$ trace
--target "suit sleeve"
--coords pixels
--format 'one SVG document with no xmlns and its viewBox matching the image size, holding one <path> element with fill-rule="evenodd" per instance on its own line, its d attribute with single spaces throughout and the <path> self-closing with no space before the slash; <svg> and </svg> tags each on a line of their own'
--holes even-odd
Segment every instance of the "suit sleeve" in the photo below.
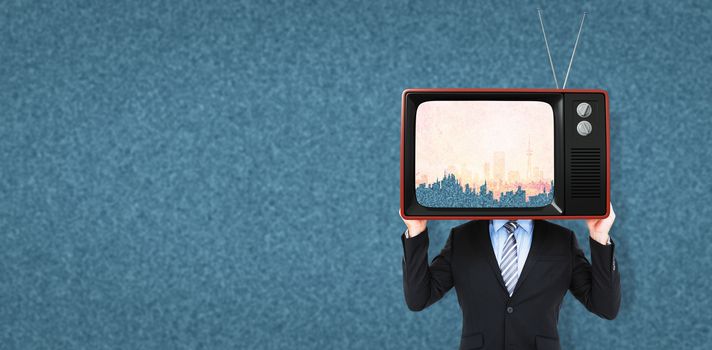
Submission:
<svg viewBox="0 0 712 350">
<path fill-rule="evenodd" d="M 591 263 L 589 263 L 579 246 L 575 236 L 572 231 L 571 238 L 571 246 L 573 258 L 572 277 L 569 289 L 576 298 L 591 312 L 603 318 L 611 320 L 617 316 L 619 310 L 621 298 L 620 285 L 620 275 L 614 254 L 615 244 L 603 245 L 589 237 L 589 241 L 591 253 Z"/>
<path fill-rule="evenodd" d="M 428 252 L 429 240 L 427 227 L 423 233 L 411 238 L 405 238 L 405 234 L 401 236 L 404 252 L 402 264 L 403 268 L 403 281 L 405 298 L 408 308 L 413 311 L 420 311 L 438 301 L 448 291 L 452 288 L 454 284 L 451 267 L 452 245 L 452 230 L 445 245 L 439 254 L 432 261 L 428 266 Z"/>
</svg>

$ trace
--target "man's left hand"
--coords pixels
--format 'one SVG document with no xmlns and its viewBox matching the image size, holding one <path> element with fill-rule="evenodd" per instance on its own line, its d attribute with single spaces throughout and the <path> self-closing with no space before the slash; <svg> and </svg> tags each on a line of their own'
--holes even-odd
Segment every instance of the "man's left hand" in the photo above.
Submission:
<svg viewBox="0 0 712 350">
<path fill-rule="evenodd" d="M 606 245 L 609 239 L 609 232 L 614 222 L 615 218 L 615 213 L 611 204 L 610 209 L 610 213 L 608 217 L 604 219 L 595 219 L 585 220 L 588 227 L 590 236 L 591 238 L 601 244 Z"/>
</svg>

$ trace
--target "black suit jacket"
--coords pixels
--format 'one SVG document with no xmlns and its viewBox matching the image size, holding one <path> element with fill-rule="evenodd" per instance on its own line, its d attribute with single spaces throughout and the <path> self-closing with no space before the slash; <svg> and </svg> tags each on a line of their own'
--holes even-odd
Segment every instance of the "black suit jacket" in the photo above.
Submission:
<svg viewBox="0 0 712 350">
<path fill-rule="evenodd" d="M 467 222 L 452 229 L 445 246 L 429 266 L 427 253 L 429 241 L 427 231 L 408 239 L 401 237 L 404 249 L 403 276 L 405 299 L 409 309 L 419 312 L 437 301 L 454 285 L 463 316 L 463 322 L 460 349 L 536 349 L 541 350 L 560 349 L 557 328 L 559 310 L 567 289 L 590 311 L 605 319 L 614 319 L 618 313 L 620 302 L 620 278 L 614 255 L 614 244 L 603 245 L 589 238 L 592 264 L 587 260 L 571 230 L 546 221 L 535 220 L 531 247 L 512 296 L 508 294 L 493 250 L 489 233 L 489 220 Z"/>
</svg>

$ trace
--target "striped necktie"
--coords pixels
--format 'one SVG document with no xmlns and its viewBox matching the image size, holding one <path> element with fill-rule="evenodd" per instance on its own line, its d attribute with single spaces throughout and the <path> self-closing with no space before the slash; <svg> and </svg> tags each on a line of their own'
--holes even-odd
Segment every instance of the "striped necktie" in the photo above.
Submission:
<svg viewBox="0 0 712 350">
<path fill-rule="evenodd" d="M 503 225 L 508 234 L 503 250 L 502 258 L 500 260 L 500 265 L 499 265 L 502 276 L 510 296 L 513 294 L 513 291 L 519 276 L 518 270 L 517 253 L 517 242 L 514 233 L 518 226 L 517 222 L 509 221 Z"/>
</svg>

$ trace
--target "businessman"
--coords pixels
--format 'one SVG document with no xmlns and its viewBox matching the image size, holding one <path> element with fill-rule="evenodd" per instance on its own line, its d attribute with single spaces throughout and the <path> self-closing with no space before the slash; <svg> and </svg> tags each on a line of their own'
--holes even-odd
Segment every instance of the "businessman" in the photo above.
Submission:
<svg viewBox="0 0 712 350">
<path fill-rule="evenodd" d="M 576 237 L 570 229 L 542 220 L 484 220 L 468 222 L 452 229 L 445 245 L 437 256 L 428 264 L 428 240 L 427 220 L 404 220 L 407 229 L 401 238 L 404 250 L 403 265 L 404 294 L 407 305 L 412 311 L 420 311 L 436 302 L 454 286 L 456 291 L 463 318 L 460 349 L 560 349 L 557 327 L 559 310 L 567 289 L 591 312 L 610 321 L 616 317 L 620 304 L 620 276 L 614 253 L 615 245 L 608 235 L 615 218 L 612 207 L 608 218 L 597 220 L 587 220 L 591 258 L 590 264 L 578 245 Z"/>
</svg>

